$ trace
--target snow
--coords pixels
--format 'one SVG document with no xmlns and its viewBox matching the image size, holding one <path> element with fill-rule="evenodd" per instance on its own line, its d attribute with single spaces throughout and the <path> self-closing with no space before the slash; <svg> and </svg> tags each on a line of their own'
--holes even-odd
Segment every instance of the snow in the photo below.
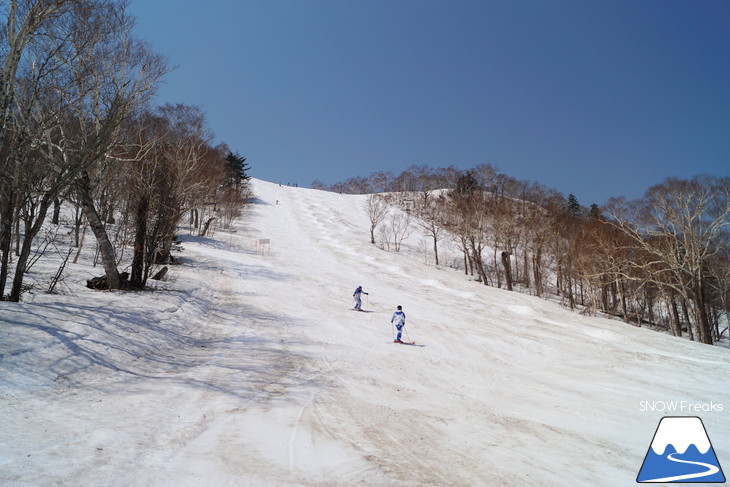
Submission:
<svg viewBox="0 0 730 487">
<path fill-rule="evenodd" d="M 730 395 L 726 384 L 730 371 L 727 349 L 702 345 L 611 320 L 586 317 L 543 299 L 480 285 L 456 270 L 424 264 L 419 235 L 410 236 L 401 252 L 386 252 L 370 244 L 364 196 L 341 195 L 253 180 L 257 200 L 234 233 L 219 232 L 209 238 L 184 236 L 182 260 L 155 292 L 95 292 L 82 287 L 87 277 L 98 274 L 87 251 L 71 272 L 64 295 L 32 293 L 24 304 L 0 303 L 0 483 L 4 486 L 198 486 L 501 485 L 505 486 L 632 485 L 662 416 L 683 414 L 642 408 L 643 401 L 684 401 L 690 404 L 721 404 L 722 408 L 684 415 L 701 416 L 721 464 L 730 462 Z M 390 317 L 397 304 L 408 314 L 407 336 L 420 346 L 393 345 Z M 364 313 L 351 311 L 353 289 L 364 287 Z M 270 252 L 257 253 L 256 239 L 271 239 Z M 30 277 L 52 274 L 38 264 Z"/>
</svg>

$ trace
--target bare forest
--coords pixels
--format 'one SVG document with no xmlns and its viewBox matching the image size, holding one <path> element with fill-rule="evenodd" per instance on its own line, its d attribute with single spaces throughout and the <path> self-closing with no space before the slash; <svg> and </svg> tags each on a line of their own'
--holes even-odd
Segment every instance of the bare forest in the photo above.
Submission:
<svg viewBox="0 0 730 487">
<path fill-rule="evenodd" d="M 87 229 L 94 235 L 100 276 L 92 285 L 107 289 L 142 289 L 158 266 L 171 262 L 177 226 L 188 217 L 190 231 L 203 234 L 214 225 L 229 225 L 239 214 L 248 192 L 245 159 L 222 144 L 214 146 L 203 112 L 197 107 L 180 104 L 152 106 L 153 96 L 170 67 L 164 57 L 152 51 L 147 43 L 133 35 L 134 19 L 127 14 L 127 2 L 123 0 L 14 0 L 0 3 L 1 14 L 7 19 L 0 35 L 0 298 L 17 302 L 28 287 L 23 280 L 29 268 L 55 242 L 51 226 L 59 224 L 60 215 L 71 215 L 75 238 L 73 248 L 81 249 Z M 68 248 L 63 265 L 79 253 Z"/>
<path fill-rule="evenodd" d="M 481 165 L 467 171 L 414 165 L 398 175 L 382 172 L 329 185 L 316 181 L 311 184 L 314 188 L 350 194 L 370 194 L 364 207 L 371 221 L 369 232 L 371 242 L 387 250 L 399 250 L 398 233 L 403 234 L 403 219 L 409 219 L 408 228 L 422 232 L 439 266 L 439 241 L 450 240 L 459 248 L 464 260 L 457 266 L 479 283 L 511 290 L 516 288 L 542 298 L 556 297 L 568 307 L 584 313 L 616 317 L 637 326 L 646 326 L 710 345 L 727 336 L 730 307 L 730 247 L 730 177 L 697 176 L 688 180 L 671 178 L 652 187 L 639 200 L 612 199 L 603 207 L 583 207 L 572 194 L 567 197 L 538 183 L 517 180 L 498 172 L 492 165 Z M 405 216 L 396 222 L 393 207 Z"/>
</svg>

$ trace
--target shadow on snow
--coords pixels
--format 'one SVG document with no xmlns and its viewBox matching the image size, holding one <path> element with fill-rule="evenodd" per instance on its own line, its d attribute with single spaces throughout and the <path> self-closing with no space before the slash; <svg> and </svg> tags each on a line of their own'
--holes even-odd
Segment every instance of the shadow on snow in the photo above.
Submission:
<svg viewBox="0 0 730 487">
<path fill-rule="evenodd" d="M 2 390 L 27 388 L 30 382 L 39 388 L 50 388 L 60 392 L 81 388 L 104 392 L 118 391 L 126 387 L 132 392 L 140 379 L 239 397 L 247 402 L 268 404 L 290 394 L 311 393 L 312 388 L 322 388 L 314 359 L 306 353 L 293 353 L 287 345 L 297 345 L 300 350 L 322 345 L 318 343 L 295 343 L 271 338 L 267 332 L 272 326 L 302 326 L 285 317 L 260 309 L 238 304 L 227 309 L 219 298 L 231 292 L 223 291 L 208 299 L 187 294 L 179 297 L 179 306 L 162 311 L 141 308 L 109 309 L 76 304 L 50 305 L 24 305 L 15 312 L 5 313 L 0 351 L 0 382 Z M 50 308 L 54 317 L 54 325 L 44 324 Z M 191 319 L 188 313 L 196 313 L 200 319 Z"/>
</svg>

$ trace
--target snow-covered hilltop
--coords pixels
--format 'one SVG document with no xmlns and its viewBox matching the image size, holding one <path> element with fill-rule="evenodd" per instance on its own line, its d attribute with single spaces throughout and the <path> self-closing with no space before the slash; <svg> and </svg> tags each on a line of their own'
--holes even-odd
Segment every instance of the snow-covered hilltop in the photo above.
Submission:
<svg viewBox="0 0 730 487">
<path fill-rule="evenodd" d="M 726 384 L 730 369 L 727 350 L 682 340 L 619 322 L 581 316 L 548 301 L 477 284 L 458 271 L 425 264 L 419 235 L 414 232 L 397 254 L 371 245 L 363 196 L 349 196 L 253 180 L 256 201 L 235 233 L 217 233 L 211 238 L 184 236 L 181 263 L 157 292 L 94 292 L 83 287 L 83 276 L 91 275 L 90 258 L 72 270 L 68 295 L 34 294 L 27 304 L 0 303 L 0 478 L 3 486 L 71 485 L 220 486 L 478 485 L 611 486 L 633 484 L 663 412 L 642 410 L 641 401 L 679 401 L 724 404 L 724 410 L 700 413 L 721 464 L 730 454 L 730 396 Z M 418 346 L 394 345 L 390 317 L 398 304 L 407 314 L 407 334 Z M 360 284 L 365 290 L 363 313 L 352 311 L 352 292 Z"/>
</svg>

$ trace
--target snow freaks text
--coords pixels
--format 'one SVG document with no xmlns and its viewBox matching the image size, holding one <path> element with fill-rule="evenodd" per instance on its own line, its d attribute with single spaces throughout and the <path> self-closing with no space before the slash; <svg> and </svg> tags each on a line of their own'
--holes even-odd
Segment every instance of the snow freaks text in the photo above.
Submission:
<svg viewBox="0 0 730 487">
<path fill-rule="evenodd" d="M 711 402 L 707 403 L 701 403 L 686 401 L 640 401 L 639 406 L 641 412 L 679 413 L 684 414 L 694 414 L 704 412 L 723 412 L 724 408 L 724 404 Z"/>
</svg>

